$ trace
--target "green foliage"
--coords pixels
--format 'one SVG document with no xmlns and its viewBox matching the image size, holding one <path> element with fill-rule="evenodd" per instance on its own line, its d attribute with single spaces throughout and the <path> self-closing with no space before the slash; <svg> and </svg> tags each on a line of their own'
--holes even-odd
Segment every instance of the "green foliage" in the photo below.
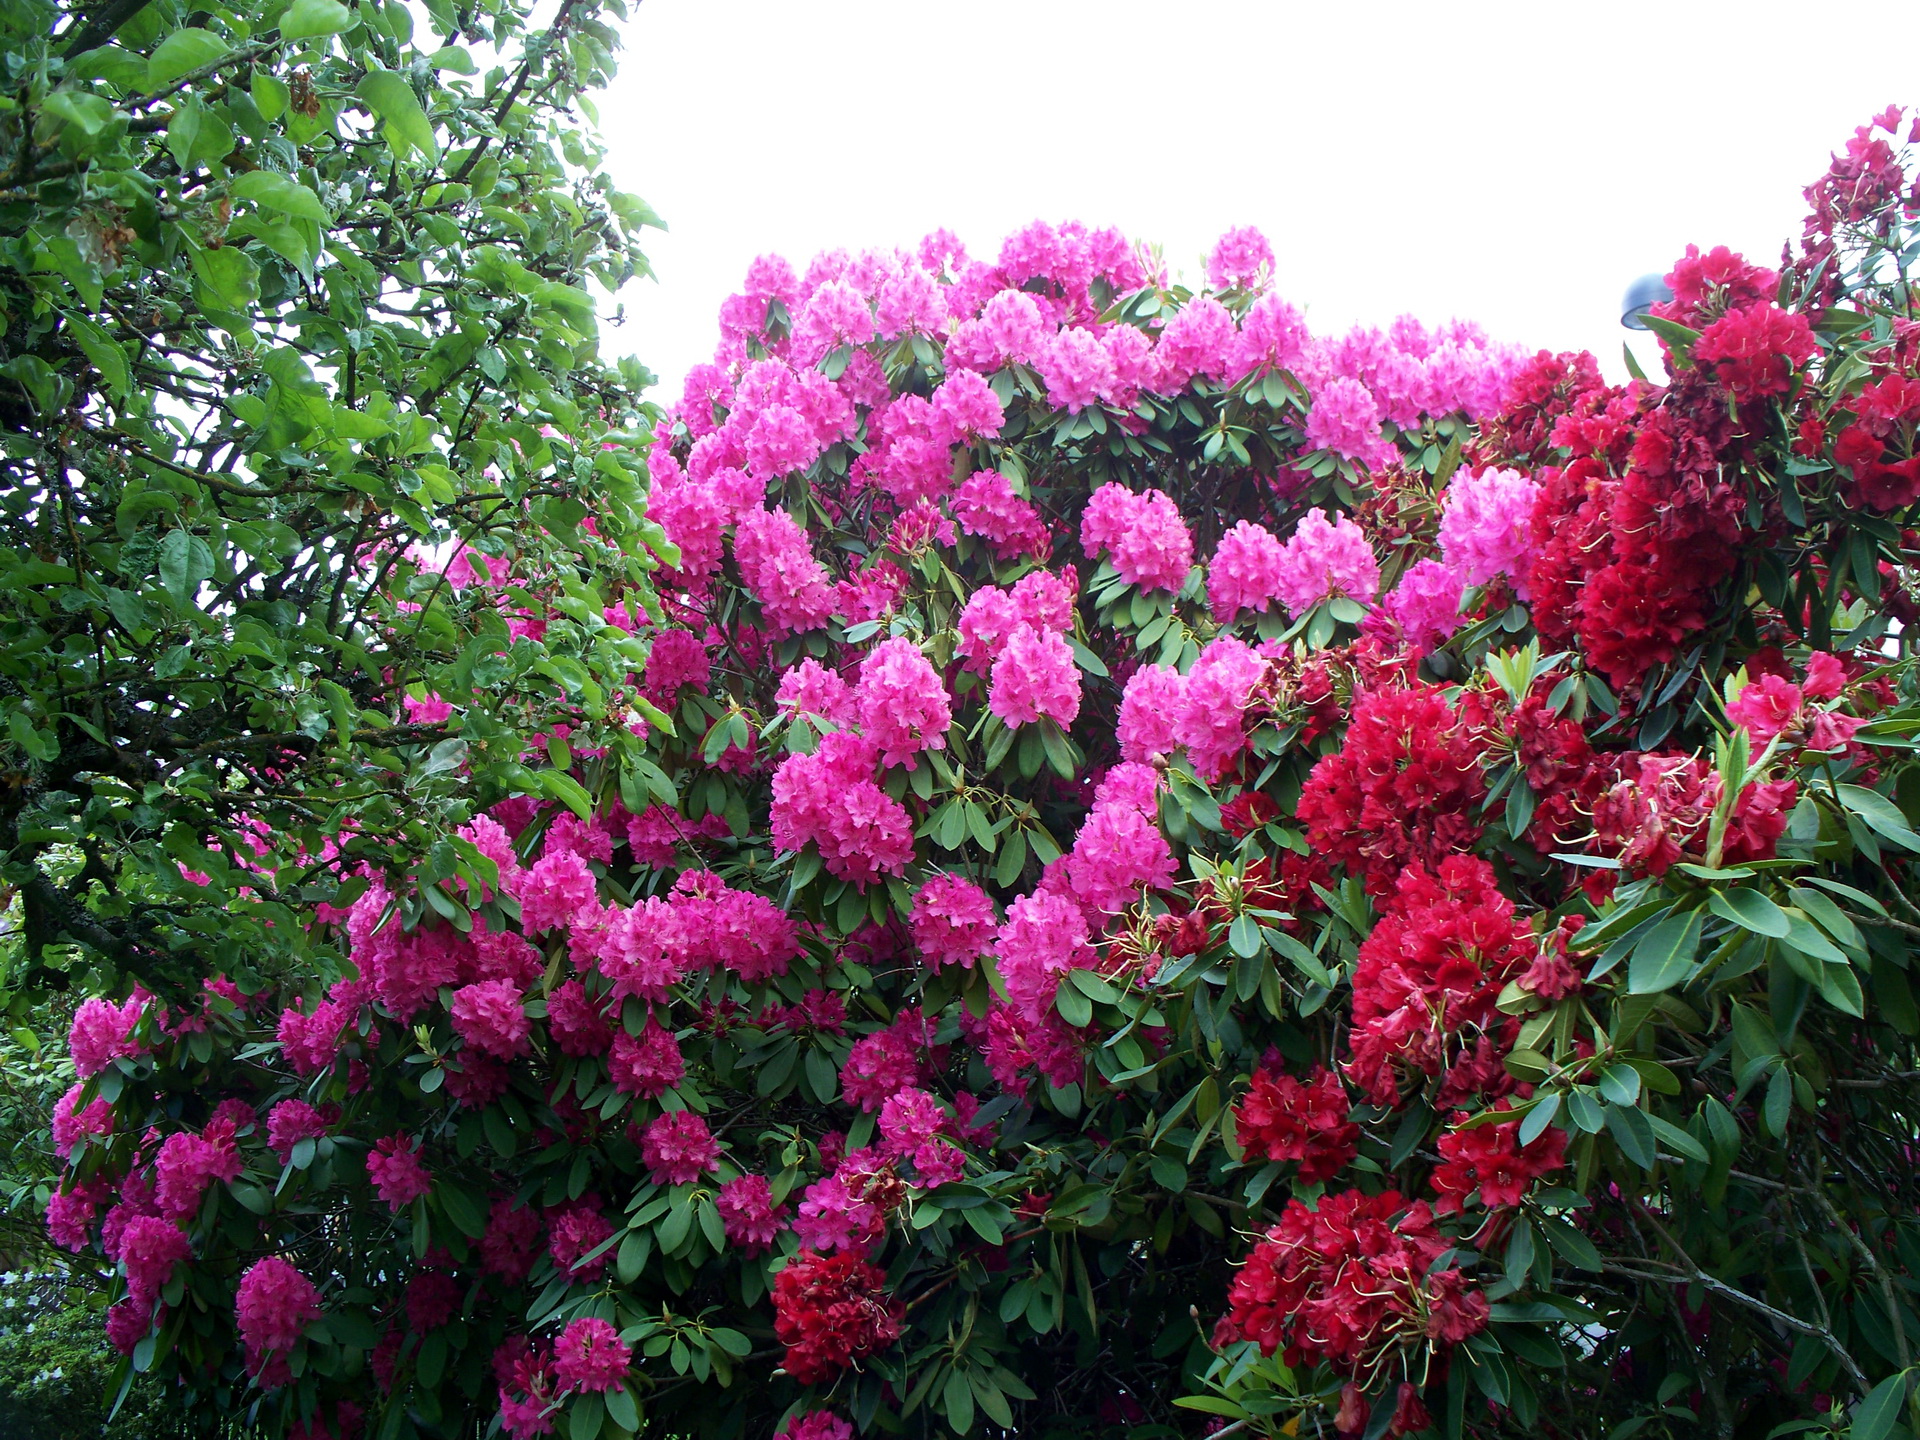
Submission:
<svg viewBox="0 0 1920 1440">
<path fill-rule="evenodd" d="M 294 915 L 353 886 L 339 878 L 363 863 L 432 885 L 489 874 L 473 850 L 447 838 L 469 810 L 457 769 L 493 793 L 537 786 L 519 757 L 560 714 L 595 745 L 628 733 L 617 688 L 645 647 L 603 623 L 607 605 L 653 608 L 644 468 L 618 438 L 643 420 L 640 366 L 599 363 L 590 282 L 611 288 L 646 269 L 636 238 L 652 212 L 605 181 L 598 147 L 572 118 L 577 98 L 609 77 L 618 4 L 570 0 L 534 29 L 529 2 L 265 1 L 204 9 L 181 0 L 121 0 L 98 7 L 16 3 L 0 12 L 0 587 L 0 874 L 18 894 L 19 941 L 8 945 L 0 993 L 22 1019 L 49 990 L 123 991 L 130 978 L 174 998 L 217 970 L 240 978 L 332 971 Z M 448 560 L 512 573 L 519 624 L 476 607 L 444 573 Z M 460 734 L 405 703 L 430 694 L 465 708 Z"/>
</svg>

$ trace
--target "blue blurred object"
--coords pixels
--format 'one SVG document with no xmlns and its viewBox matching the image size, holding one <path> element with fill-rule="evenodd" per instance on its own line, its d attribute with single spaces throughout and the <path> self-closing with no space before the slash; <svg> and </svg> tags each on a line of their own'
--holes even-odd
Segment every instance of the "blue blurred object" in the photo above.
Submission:
<svg viewBox="0 0 1920 1440">
<path fill-rule="evenodd" d="M 1660 273 L 1641 275 L 1628 286 L 1622 301 L 1621 323 L 1625 328 L 1643 331 L 1649 329 L 1644 318 L 1652 305 L 1672 301 L 1673 293 Z"/>
</svg>

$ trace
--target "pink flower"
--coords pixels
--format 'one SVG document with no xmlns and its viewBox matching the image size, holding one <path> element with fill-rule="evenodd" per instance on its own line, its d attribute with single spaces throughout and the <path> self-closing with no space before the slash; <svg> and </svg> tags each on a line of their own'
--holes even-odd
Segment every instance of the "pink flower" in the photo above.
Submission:
<svg viewBox="0 0 1920 1440">
<path fill-rule="evenodd" d="M 846 682 L 810 657 L 783 673 L 776 694 L 776 705 L 784 712 L 810 715 L 837 725 L 850 724 L 855 714 L 852 691 Z"/>
<path fill-rule="evenodd" d="M 137 1215 L 127 1221 L 119 1237 L 119 1260 L 126 1274 L 130 1297 L 142 1307 L 151 1307 L 172 1276 L 175 1266 L 191 1256 L 191 1246 L 186 1235 L 172 1221 L 153 1215 Z"/>
<path fill-rule="evenodd" d="M 1066 729 L 1078 715 L 1081 699 L 1079 674 L 1072 650 L 1060 635 L 1021 624 L 1013 631 L 1000 658 L 993 663 L 988 708 L 1011 728 L 1047 717 Z"/>
<path fill-rule="evenodd" d="M 432 1185 L 431 1175 L 419 1159 L 420 1141 L 400 1132 L 380 1139 L 367 1158 L 366 1169 L 380 1197 L 396 1215 L 415 1200 L 428 1193 Z"/>
<path fill-rule="evenodd" d="M 771 636 L 814 630 L 834 612 L 834 592 L 820 563 L 814 558 L 806 532 L 783 510 L 754 509 L 739 519 L 733 545 L 743 581 L 759 600 Z"/>
<path fill-rule="evenodd" d="M 1184 388 L 1196 374 L 1223 382 L 1231 371 L 1237 337 L 1232 316 L 1216 299 L 1203 296 L 1190 301 L 1163 327 L 1156 348 L 1160 393 L 1171 394 Z"/>
<path fill-rule="evenodd" d="M 1307 445 L 1347 458 L 1374 465 L 1389 451 L 1380 433 L 1381 411 L 1378 403 L 1362 382 L 1342 374 L 1326 380 L 1316 389 L 1305 426 Z"/>
<path fill-rule="evenodd" d="M 1292 371 L 1299 368 L 1313 337 L 1299 309 L 1270 292 L 1260 297 L 1242 319 L 1240 333 L 1232 353 L 1230 373 L 1237 376 L 1260 374 L 1272 370 Z"/>
<path fill-rule="evenodd" d="M 497 1195 L 492 1200 L 486 1229 L 480 1241 L 482 1267 L 485 1273 L 502 1277 L 512 1284 L 522 1281 L 530 1271 L 539 1249 L 540 1217 L 532 1208 L 523 1204 L 511 1195 Z"/>
<path fill-rule="evenodd" d="M 1207 269 L 1209 285 L 1216 290 L 1253 288 L 1274 273 L 1275 259 L 1271 245 L 1258 229 L 1251 227 L 1237 227 L 1222 234 L 1208 260 Z"/>
<path fill-rule="evenodd" d="M 905 764 L 910 771 L 920 750 L 944 750 L 952 715 L 949 697 L 939 676 L 915 642 L 901 635 L 882 642 L 864 660 L 853 698 L 865 736 L 879 748 L 881 765 Z"/>
<path fill-rule="evenodd" d="M 976 471 L 958 488 L 950 502 L 954 518 L 964 532 L 986 539 L 1001 560 L 1024 553 L 1043 554 L 1050 545 L 1046 527 L 1035 507 L 1014 493 L 1011 483 L 998 471 Z"/>
<path fill-rule="evenodd" d="M 1125 804 L 1096 806 L 1084 823 L 1066 860 L 1066 875 L 1073 895 L 1092 910 L 1111 914 L 1125 909 L 1140 899 L 1141 891 L 1164 888 L 1172 882 L 1174 874 L 1173 854 L 1156 821 L 1137 808 Z"/>
<path fill-rule="evenodd" d="M 1086 553 L 1093 558 L 1103 551 L 1110 554 L 1115 571 L 1129 583 L 1146 590 L 1180 591 L 1193 564 L 1192 538 L 1171 497 L 1156 489 L 1138 495 L 1111 481 L 1093 494 L 1083 515 L 1081 534 Z"/>
<path fill-rule="evenodd" d="M 1178 718 L 1185 708 L 1185 677 L 1169 667 L 1149 665 L 1140 667 L 1129 679 L 1123 693 L 1117 729 L 1122 754 L 1127 761 L 1149 764 L 1179 746 Z"/>
<path fill-rule="evenodd" d="M 603 1006 L 593 999 L 580 979 L 569 979 L 554 989 L 548 998 L 548 1029 L 557 1047 L 565 1054 L 578 1057 L 605 1053 L 612 1042 L 613 1034 Z"/>
<path fill-rule="evenodd" d="M 1277 596 L 1286 559 L 1281 542 L 1264 527 L 1241 519 L 1221 539 L 1208 572 L 1208 595 L 1215 620 L 1228 624 L 1245 608 L 1264 614 Z"/>
<path fill-rule="evenodd" d="M 956 653 L 965 661 L 965 668 L 982 673 L 989 671 L 1002 652 L 1015 629 L 1026 622 L 1008 592 L 992 586 L 985 586 L 973 593 L 968 599 L 958 619 Z"/>
<path fill-rule="evenodd" d="M 768 1178 L 758 1174 L 746 1174 L 724 1183 L 716 1194 L 715 1205 L 721 1216 L 725 1234 L 729 1243 L 751 1255 L 769 1249 L 785 1225 L 785 1207 L 774 1204 Z"/>
<path fill-rule="evenodd" d="M 878 1123 L 885 1153 L 892 1157 L 905 1158 L 940 1131 L 949 1120 L 948 1114 L 933 1096 L 916 1087 L 909 1086 L 895 1092 L 881 1104 Z"/>
<path fill-rule="evenodd" d="M 55 1149 L 62 1159 L 68 1158 L 74 1148 L 83 1138 L 92 1137 L 107 1138 L 114 1131 L 114 1112 L 111 1104 L 103 1098 L 96 1098 L 85 1107 L 76 1111 L 79 1096 L 85 1085 L 78 1082 L 62 1095 L 55 1105 L 51 1121 L 51 1132 Z"/>
<path fill-rule="evenodd" d="M 997 926 L 992 901 L 979 886 L 955 874 L 943 873 L 933 876 L 916 894 L 912 909 L 911 926 L 915 944 L 926 964 L 935 969 L 948 965 L 970 968 L 991 948 Z"/>
<path fill-rule="evenodd" d="M 813 755 L 790 754 L 774 775 L 771 827 L 776 848 L 798 851 L 810 841 L 818 845 L 825 867 L 838 878 L 870 883 L 882 873 L 902 874 L 913 853 L 911 820 L 903 806 L 885 793 L 871 778 L 878 754 L 870 740 L 845 732 L 825 734 Z"/>
<path fill-rule="evenodd" d="M 619 1339 L 617 1330 L 607 1321 L 592 1317 L 580 1317 L 569 1322 L 554 1345 L 554 1372 L 565 1391 L 613 1391 L 624 1385 L 632 1357 L 631 1349 Z"/>
<path fill-rule="evenodd" d="M 130 1037 L 143 1011 L 142 999 L 136 994 L 118 1006 L 100 998 L 89 998 L 78 1007 L 69 1032 L 69 1049 L 79 1079 L 84 1080 L 97 1074 L 115 1059 L 136 1057 L 142 1050 Z"/>
<path fill-rule="evenodd" d="M 247 1366 L 263 1388 L 274 1388 L 290 1379 L 286 1358 L 308 1326 L 322 1318 L 318 1290 L 310 1280 L 284 1258 L 269 1255 L 255 1262 L 243 1275 L 235 1293 L 236 1322 L 246 1351 Z"/>
<path fill-rule="evenodd" d="M 1031 571 L 1017 582 L 1010 593 L 1015 611 L 1022 620 L 1037 630 L 1067 633 L 1074 628 L 1076 577 L 1073 567 L 1068 566 L 1064 575 L 1043 569 Z"/>
<path fill-rule="evenodd" d="M 774 1440 L 853 1440 L 854 1432 L 849 1422 L 843 1418 L 826 1411 L 812 1411 L 793 1415 L 775 1434 Z"/>
<path fill-rule="evenodd" d="M 563 1274 L 576 1281 L 590 1282 L 600 1277 L 614 1258 L 610 1249 L 602 1248 L 615 1232 L 603 1213 L 596 1197 L 589 1195 L 574 1203 L 548 1211 L 548 1253 Z"/>
<path fill-rule="evenodd" d="M 1531 519 L 1540 485 L 1517 471 L 1489 468 L 1474 476 L 1457 470 L 1445 492 L 1438 540 L 1447 563 L 1459 573 L 1463 587 L 1482 587 L 1501 575 L 1507 576 L 1518 598 L 1528 599 L 1527 576 L 1539 547 L 1534 543 Z"/>
<path fill-rule="evenodd" d="M 329 1068 L 338 1057 L 342 1032 L 351 1012 L 344 1004 L 324 1001 L 309 1015 L 296 1008 L 290 1008 L 283 1012 L 278 1026 L 277 1037 L 287 1062 L 297 1075 L 311 1075 Z"/>
<path fill-rule="evenodd" d="M 1283 566 L 1276 585 L 1276 596 L 1295 618 L 1332 596 L 1343 596 L 1364 602 L 1373 600 L 1379 585 L 1379 568 L 1363 531 L 1346 514 L 1330 521 L 1326 511 L 1309 511 L 1283 546 Z"/>
<path fill-rule="evenodd" d="M 641 1154 L 656 1185 L 691 1183 L 714 1169 L 719 1161 L 719 1146 L 702 1117 L 689 1111 L 664 1113 L 649 1124 L 641 1137 Z"/>
<path fill-rule="evenodd" d="M 1098 957 L 1088 942 L 1087 923 L 1078 906 L 1066 897 L 1053 893 L 1037 892 L 1014 900 L 997 935 L 996 948 L 1001 973 L 1011 1006 L 1024 1020 L 1040 1024 L 1050 1013 L 1061 976 L 1070 969 L 1090 967 Z"/>
<path fill-rule="evenodd" d="M 886 1097 L 906 1085 L 920 1082 L 927 1026 L 917 1010 L 910 1007 L 902 1010 L 888 1028 L 856 1040 L 840 1073 L 845 1101 L 871 1113 L 878 1109 Z"/>
<path fill-rule="evenodd" d="M 1460 574 L 1448 564 L 1430 557 L 1417 562 L 1403 574 L 1395 590 L 1381 601 L 1381 611 L 1398 626 L 1407 646 L 1416 653 L 1425 653 L 1447 640 L 1461 625 L 1460 605 L 1464 586 Z"/>
<path fill-rule="evenodd" d="M 523 930 L 529 935 L 567 926 L 579 910 L 596 901 L 596 880 L 585 860 L 575 852 L 562 849 L 543 854 L 542 858 L 517 878 L 512 893 L 521 905 Z"/>
<path fill-rule="evenodd" d="M 522 992 L 508 980 L 488 980 L 464 986 L 454 992 L 451 1005 L 452 1025 L 467 1045 L 501 1060 L 509 1060 L 528 1051 L 531 1023 L 524 1009 Z"/>
<path fill-rule="evenodd" d="M 1075 413 L 1112 395 L 1116 379 L 1113 361 L 1101 338 L 1090 331 L 1070 326 L 1054 336 L 1038 360 L 1038 367 L 1048 389 L 1048 400 L 1055 408 Z"/>
<path fill-rule="evenodd" d="M 615 1035 L 607 1064 L 610 1077 L 619 1091 L 649 1099 L 656 1098 L 678 1083 L 685 1075 L 685 1061 L 673 1034 L 650 1020 L 640 1036 L 636 1038 L 624 1030 Z"/>
<path fill-rule="evenodd" d="M 207 1188 L 216 1181 L 231 1182 L 239 1177 L 243 1166 L 234 1138 L 232 1122 L 210 1121 L 202 1135 L 179 1131 L 166 1137 L 155 1163 L 155 1205 L 161 1214 L 183 1222 L 194 1215 Z"/>
<path fill-rule="evenodd" d="M 1178 717 L 1178 737 L 1186 745 L 1195 773 L 1210 784 L 1224 777 L 1247 747 L 1244 719 L 1253 689 L 1266 671 L 1266 658 L 1231 636 L 1221 636 L 1205 648 L 1187 676 Z"/>
<path fill-rule="evenodd" d="M 1726 706 L 1729 720 L 1747 730 L 1756 745 L 1765 745 L 1800 719 L 1803 706 L 1803 696 L 1801 688 L 1776 675 L 1763 674 L 1743 688 L 1735 700 Z"/>
<path fill-rule="evenodd" d="M 950 373 L 934 393 L 932 404 L 937 415 L 953 436 L 970 440 L 997 436 L 1005 426 L 1003 407 L 991 387 L 976 371 L 958 369 Z"/>
</svg>

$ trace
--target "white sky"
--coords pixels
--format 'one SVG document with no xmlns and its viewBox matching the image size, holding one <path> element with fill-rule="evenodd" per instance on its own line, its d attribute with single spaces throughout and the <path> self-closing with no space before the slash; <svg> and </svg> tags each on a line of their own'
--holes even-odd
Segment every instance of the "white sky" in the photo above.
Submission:
<svg viewBox="0 0 1920 1440">
<path fill-rule="evenodd" d="M 675 400 L 686 368 L 711 355 L 717 310 L 757 253 L 784 253 L 799 269 L 820 248 L 909 245 L 942 225 L 990 260 L 1004 235 L 1033 219 L 1108 224 L 1161 244 L 1177 270 L 1197 278 L 1215 236 L 1237 223 L 1261 227 L 1278 255 L 1278 288 L 1323 332 L 1410 312 L 1431 323 L 1458 315 L 1528 346 L 1593 349 L 1611 377 L 1624 378 L 1617 301 L 1635 275 L 1665 269 L 1686 243 L 1727 244 L 1771 265 L 1804 216 L 1801 194 L 1855 127 L 1889 103 L 1920 101 L 1920 6 L 1909 0 L 1854 0 L 1843 8 L 1699 0 L 1607 4 L 1244 0 L 643 0 L 626 27 L 620 77 L 599 104 L 615 182 L 649 200 L 671 229 L 647 234 L 658 279 L 626 288 L 626 324 L 602 330 L 606 350 L 637 355 L 663 378 L 656 399 Z"/>
</svg>

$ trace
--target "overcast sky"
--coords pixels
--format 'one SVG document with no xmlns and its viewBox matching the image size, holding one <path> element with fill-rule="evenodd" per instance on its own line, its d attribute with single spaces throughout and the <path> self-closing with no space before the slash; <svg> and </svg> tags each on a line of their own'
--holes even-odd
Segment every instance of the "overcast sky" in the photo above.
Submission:
<svg viewBox="0 0 1920 1440">
<path fill-rule="evenodd" d="M 1278 288 L 1322 331 L 1410 312 L 1431 323 L 1458 315 L 1527 346 L 1591 349 L 1621 378 L 1619 296 L 1635 275 L 1665 269 L 1686 243 L 1727 244 L 1769 264 L 1801 224 L 1802 191 L 1856 126 L 1888 103 L 1920 101 L 1920 3 L 1855 0 L 1843 8 L 1677 0 L 1660 3 L 1255 3 L 1251 0 L 967 0 L 642 0 L 626 28 L 620 76 L 600 107 L 615 181 L 649 200 L 671 229 L 648 237 L 658 280 L 627 287 L 625 325 L 602 332 L 608 350 L 637 355 L 663 377 L 659 398 L 676 398 L 685 369 L 711 354 L 716 311 L 757 253 L 784 253 L 798 268 L 823 247 L 907 246 L 942 225 L 990 259 L 1003 236 L 1032 219 L 1108 224 L 1161 244 L 1178 271 L 1196 277 L 1216 235 L 1235 224 L 1261 227 L 1278 255 Z"/>
</svg>

